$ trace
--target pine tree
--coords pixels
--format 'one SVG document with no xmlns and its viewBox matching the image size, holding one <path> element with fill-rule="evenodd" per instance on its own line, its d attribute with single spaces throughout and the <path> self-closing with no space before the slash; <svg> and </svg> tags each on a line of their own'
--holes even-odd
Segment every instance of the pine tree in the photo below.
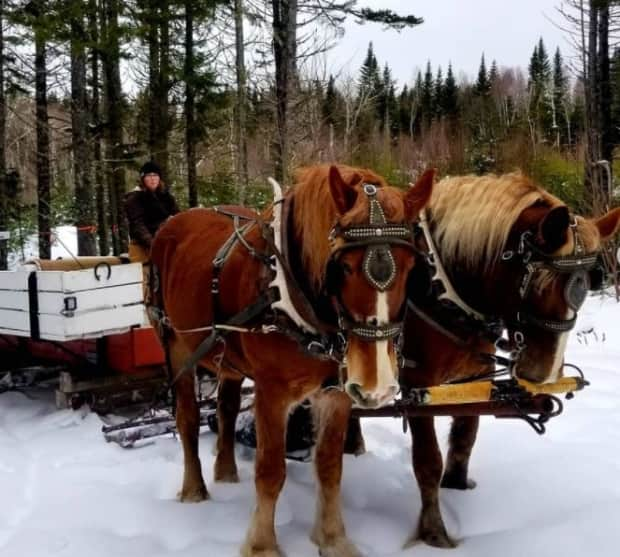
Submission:
<svg viewBox="0 0 620 557">
<path fill-rule="evenodd" d="M 373 43 L 370 41 L 368 48 L 366 57 L 360 70 L 359 88 L 360 93 L 374 90 L 379 79 L 378 63 L 373 50 Z"/>
<path fill-rule="evenodd" d="M 422 120 L 426 125 L 429 125 L 434 113 L 433 96 L 433 87 L 434 83 L 430 60 L 427 63 L 421 90 L 420 103 L 420 109 Z"/>
<path fill-rule="evenodd" d="M 499 79 L 499 72 L 496 60 L 494 59 L 492 62 L 491 68 L 489 72 L 489 84 L 490 90 L 493 90 L 494 86 L 495 88 L 498 83 Z"/>
<path fill-rule="evenodd" d="M 433 96 L 433 101 L 435 114 L 439 119 L 443 115 L 444 103 L 444 83 L 441 66 L 439 66 L 437 71 L 437 75 L 435 81 L 434 91 Z"/>
<path fill-rule="evenodd" d="M 536 87 L 541 91 L 551 77 L 551 66 L 542 37 L 541 37 L 533 52 L 528 69 L 529 76 L 528 83 L 530 87 L 532 86 Z"/>
<path fill-rule="evenodd" d="M 451 118 L 457 117 L 458 111 L 458 87 L 453 72 L 451 63 L 450 62 L 448 69 L 443 92 L 443 111 L 445 115 Z"/>
<path fill-rule="evenodd" d="M 556 131 L 554 128 L 554 117 L 552 93 L 553 84 L 551 82 L 551 68 L 549 60 L 542 37 L 541 37 L 533 52 L 528 69 L 529 71 L 528 87 L 529 91 L 529 111 L 532 119 L 536 126 L 539 136 L 544 137 L 552 136 Z"/>
<path fill-rule="evenodd" d="M 490 91 L 490 84 L 485 62 L 485 57 L 483 52 L 481 59 L 481 63 L 479 69 L 477 80 L 474 86 L 474 90 L 477 95 L 482 96 L 487 95 Z"/>
<path fill-rule="evenodd" d="M 335 116 L 337 108 L 336 106 L 337 102 L 337 93 L 334 75 L 330 74 L 322 108 L 322 115 L 326 123 L 331 125 L 335 124 Z"/>
</svg>

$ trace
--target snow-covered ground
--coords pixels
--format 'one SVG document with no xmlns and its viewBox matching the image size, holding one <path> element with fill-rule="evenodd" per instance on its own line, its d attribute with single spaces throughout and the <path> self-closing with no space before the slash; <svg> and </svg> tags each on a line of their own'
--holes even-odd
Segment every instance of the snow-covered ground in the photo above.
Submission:
<svg viewBox="0 0 620 557">
<path fill-rule="evenodd" d="M 369 451 L 361 457 L 346 456 L 343 485 L 344 511 L 350 537 L 367 556 L 584 557 L 617 557 L 620 542 L 620 304 L 595 297 L 588 299 L 577 328 L 569 345 L 568 360 L 582 366 L 592 385 L 566 404 L 564 414 L 550 422 L 547 435 L 538 436 L 523 422 L 484 418 L 471 464 L 471 474 L 479 486 L 468 492 L 441 490 L 441 502 L 448 529 L 461 542 L 455 550 L 441 550 L 419 545 L 404 551 L 400 548 L 414 527 L 421 503 L 410 465 L 409 437 L 402 434 L 400 421 L 388 419 L 366 420 L 363 425 Z M 103 441 L 99 416 L 83 411 L 56 411 L 50 392 L 34 392 L 30 398 L 16 392 L 0 395 L 0 556 L 151 557 L 162 556 L 221 557 L 238 555 L 254 499 L 253 462 L 240 446 L 239 450 L 241 484 L 220 486 L 212 481 L 214 434 L 201 435 L 201 457 L 212 500 L 198 504 L 180 504 L 175 498 L 182 476 L 182 450 L 176 438 L 161 438 L 142 448 L 123 449 Z M 280 544 L 289 557 L 317 556 L 317 551 L 308 538 L 314 510 L 314 483 L 311 465 L 289 461 L 287 481 L 277 508 L 277 528 Z M 445 441 L 449 421 L 441 419 L 440 436 Z"/>
</svg>

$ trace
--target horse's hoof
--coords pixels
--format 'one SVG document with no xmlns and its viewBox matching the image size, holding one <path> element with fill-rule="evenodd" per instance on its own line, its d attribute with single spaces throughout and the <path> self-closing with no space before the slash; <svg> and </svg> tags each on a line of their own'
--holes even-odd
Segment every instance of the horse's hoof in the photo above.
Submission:
<svg viewBox="0 0 620 557">
<path fill-rule="evenodd" d="M 252 549 L 250 545 L 245 543 L 241 550 L 241 557 L 286 557 L 284 553 L 278 548 L 266 549 Z"/>
<path fill-rule="evenodd" d="M 239 476 L 236 467 L 220 467 L 222 468 L 216 466 L 214 472 L 214 479 L 216 482 L 227 483 L 239 483 Z"/>
<path fill-rule="evenodd" d="M 178 500 L 184 503 L 201 502 L 209 499 L 210 497 L 208 492 L 206 486 L 202 486 L 197 488 L 183 488 L 177 495 Z"/>
<path fill-rule="evenodd" d="M 420 531 L 409 539 L 404 545 L 403 549 L 409 548 L 421 542 L 434 547 L 443 548 L 455 548 L 458 544 L 449 536 L 443 527 L 441 530 L 433 531 Z"/>
<path fill-rule="evenodd" d="M 328 545 L 319 545 L 319 555 L 322 557 L 363 557 L 359 550 L 355 546 L 352 542 L 349 541 L 346 537 L 342 537 L 333 542 Z"/>
<path fill-rule="evenodd" d="M 220 473 L 214 475 L 214 481 L 222 483 L 239 483 L 239 477 L 237 472 L 233 472 L 229 473 Z"/>
<path fill-rule="evenodd" d="M 442 478 L 440 486 L 444 488 L 462 490 L 466 490 L 473 489 L 478 485 L 473 479 L 465 478 L 454 476 L 447 474 Z"/>
</svg>

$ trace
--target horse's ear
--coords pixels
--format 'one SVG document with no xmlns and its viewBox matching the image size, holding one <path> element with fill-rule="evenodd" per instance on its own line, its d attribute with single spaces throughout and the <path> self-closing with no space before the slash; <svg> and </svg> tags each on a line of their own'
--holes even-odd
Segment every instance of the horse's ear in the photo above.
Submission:
<svg viewBox="0 0 620 557">
<path fill-rule="evenodd" d="M 605 215 L 599 218 L 594 222 L 599 231 L 602 241 L 608 240 L 620 231 L 620 207 L 610 211 Z"/>
<path fill-rule="evenodd" d="M 538 240 L 543 250 L 550 253 L 557 251 L 560 247 L 566 243 L 567 239 L 567 234 L 570 221 L 569 209 L 565 206 L 558 206 L 553 208 L 544 216 L 539 225 L 538 236 Z"/>
<path fill-rule="evenodd" d="M 353 206 L 357 198 L 357 193 L 350 183 L 345 182 L 337 166 L 331 165 L 329 171 L 329 183 L 330 191 L 338 212 L 343 215 L 349 211 Z"/>
<path fill-rule="evenodd" d="M 430 169 L 425 171 L 423 175 L 418 179 L 415 185 L 411 185 L 404 198 L 406 220 L 412 221 L 416 219 L 419 213 L 429 202 L 432 193 L 436 169 Z"/>
</svg>

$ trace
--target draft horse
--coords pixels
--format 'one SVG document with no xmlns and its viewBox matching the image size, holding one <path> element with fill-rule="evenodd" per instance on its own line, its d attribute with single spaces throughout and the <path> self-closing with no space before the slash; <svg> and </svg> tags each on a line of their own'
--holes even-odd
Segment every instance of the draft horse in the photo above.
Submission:
<svg viewBox="0 0 620 557">
<path fill-rule="evenodd" d="M 533 382 L 551 382 L 562 376 L 564 353 L 569 332 L 574 325 L 577 313 L 596 277 L 595 266 L 604 241 L 612 237 L 620 228 L 620 207 L 597 219 L 588 219 L 572 214 L 566 205 L 520 173 L 498 176 L 446 178 L 435 185 L 431 201 L 421 222 L 417 240 L 419 248 L 429 254 L 426 262 L 418 261 L 413 271 L 404 334 L 403 357 L 406 364 L 400 372 L 404 395 L 409 388 L 430 386 L 493 376 L 495 367 L 488 355 L 495 353 L 496 344 L 512 353 L 513 374 Z M 456 545 L 447 532 L 440 512 L 438 488 L 472 489 L 476 485 L 468 476 L 468 466 L 479 423 L 479 417 L 454 417 L 451 429 L 446 465 L 444 471 L 432 417 L 410 417 L 409 422 L 412 438 L 412 461 L 422 500 L 419 522 L 411 541 L 421 540 L 433 546 L 452 547 Z M 501 330 L 507 330 L 508 339 L 500 340 Z"/>
<path fill-rule="evenodd" d="M 257 439 L 255 478 L 257 501 L 242 551 L 244 556 L 279 556 L 274 525 L 275 504 L 285 479 L 285 429 L 289 408 L 312 395 L 319 423 L 315 459 L 318 484 L 317 512 L 312 538 L 324 555 L 347 557 L 358 553 L 346 536 L 339 501 L 343 443 L 352 402 L 362 407 L 378 407 L 391 401 L 399 389 L 394 338 L 399 335 L 408 276 L 415 263 L 410 226 L 430 197 L 434 173 L 428 172 L 406 193 L 387 185 L 383 178 L 368 170 L 339 166 L 316 166 L 301 172 L 298 183 L 285 194 L 284 199 L 254 219 L 247 210 L 194 209 L 173 217 L 161 227 L 154 240 L 151 253 L 154 280 L 152 318 L 166 348 L 176 399 L 176 421 L 184 452 L 184 478 L 179 496 L 182 501 L 199 501 L 208 498 L 198 453 L 199 411 L 195 396 L 195 374 L 188 361 L 218 372 L 220 382 L 218 419 L 220 429 L 214 479 L 221 481 L 238 481 L 234 452 L 234 422 L 239 409 L 239 385 L 245 376 L 254 380 Z M 218 338 L 204 355 L 205 328 Z M 273 236 L 281 230 L 281 243 Z"/>
</svg>

